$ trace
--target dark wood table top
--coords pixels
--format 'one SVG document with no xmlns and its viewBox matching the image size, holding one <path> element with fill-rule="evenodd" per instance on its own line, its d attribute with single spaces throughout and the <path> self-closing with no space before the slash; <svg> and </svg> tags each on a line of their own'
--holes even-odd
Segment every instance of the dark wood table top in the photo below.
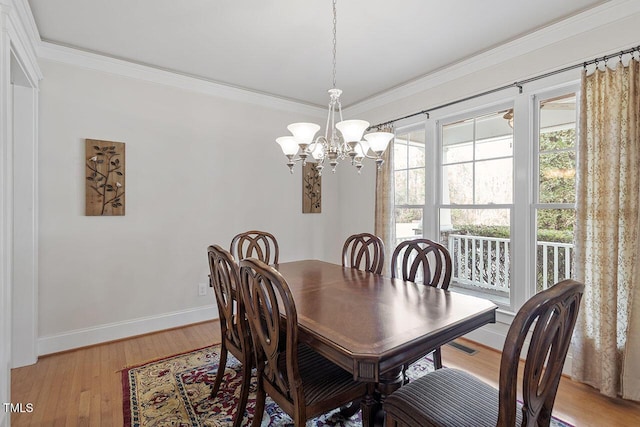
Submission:
<svg viewBox="0 0 640 427">
<path fill-rule="evenodd" d="M 378 382 L 381 374 L 413 360 L 456 338 L 495 320 L 496 305 L 483 299 L 381 276 L 316 260 L 307 260 L 283 263 L 275 266 L 286 279 L 293 294 L 296 305 L 301 340 L 306 342 L 323 355 L 354 374 L 354 378 L 365 381 Z"/>
</svg>

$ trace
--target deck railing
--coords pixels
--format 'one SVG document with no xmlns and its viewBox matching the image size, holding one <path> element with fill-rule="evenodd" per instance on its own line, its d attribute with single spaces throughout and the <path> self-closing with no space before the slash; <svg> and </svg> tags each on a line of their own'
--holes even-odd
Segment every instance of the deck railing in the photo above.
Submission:
<svg viewBox="0 0 640 427">
<path fill-rule="evenodd" d="M 502 292 L 508 292 L 510 280 L 510 239 L 486 237 L 467 235 L 449 234 L 448 239 L 448 248 L 452 258 L 453 270 L 452 279 L 453 283 L 469 287 L 470 286 Z"/>
<path fill-rule="evenodd" d="M 537 249 L 537 291 L 543 290 L 562 280 L 572 277 L 573 253 L 573 243 L 545 242 L 538 242 Z"/>
<path fill-rule="evenodd" d="M 453 267 L 452 282 L 465 287 L 479 288 L 499 292 L 508 292 L 510 285 L 510 239 L 467 235 L 449 234 L 447 245 L 452 257 Z M 547 242 L 537 242 L 537 290 L 539 291 L 547 288 L 561 280 L 571 277 L 573 245 L 569 243 Z"/>
</svg>

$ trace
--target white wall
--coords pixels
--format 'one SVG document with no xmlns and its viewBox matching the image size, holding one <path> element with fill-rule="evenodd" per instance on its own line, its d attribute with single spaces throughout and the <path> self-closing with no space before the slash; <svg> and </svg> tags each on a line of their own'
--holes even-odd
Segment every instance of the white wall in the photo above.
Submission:
<svg viewBox="0 0 640 427">
<path fill-rule="evenodd" d="M 366 119 L 374 124 L 390 120 L 460 99 L 534 76 L 640 45 L 640 2 L 629 0 L 615 2 L 556 25 L 483 54 L 349 108 L 345 112 L 345 117 Z M 361 180 L 354 180 L 345 174 L 340 177 L 340 214 L 342 231 L 344 235 L 360 231 L 365 224 L 373 230 L 375 194 L 368 190 L 375 187 L 375 173 L 362 175 Z M 489 325 L 469 336 L 501 350 L 511 316 L 500 312 L 497 325 Z M 489 102 L 497 102 L 502 97 L 512 97 L 518 92 L 515 88 L 481 99 L 431 113 L 430 123 L 451 112 Z M 579 69 L 548 79 L 551 85 L 580 79 Z M 425 115 L 396 124 L 400 126 L 425 120 Z M 545 82 L 537 82 L 530 86 L 543 87 Z"/>
<path fill-rule="evenodd" d="M 360 176 L 345 162 L 334 176 L 328 170 L 323 177 L 323 214 L 301 215 L 300 167 L 292 177 L 273 138 L 286 133 L 286 125 L 292 121 L 311 120 L 322 123 L 323 118 L 282 108 L 276 100 L 272 105 L 233 100 L 101 71 L 112 69 L 110 63 L 86 68 L 49 59 L 40 61 L 46 78 L 41 84 L 39 176 L 40 180 L 39 302 L 39 350 L 42 354 L 214 317 L 213 296 L 197 297 L 197 284 L 206 281 L 207 270 L 205 250 L 209 243 L 227 244 L 236 232 L 259 227 L 273 232 L 280 242 L 282 260 L 317 258 L 338 262 L 343 239 L 354 232 L 373 231 L 375 165 L 368 163 Z M 636 44 L 640 13 L 635 10 L 613 23 L 610 16 L 620 12 L 602 9 L 502 48 L 345 110 L 345 117 L 384 121 Z M 127 178 L 127 214 L 123 217 L 84 217 L 84 138 L 126 142 Z M 631 0 L 613 2 L 618 9 L 638 4 Z"/>
<path fill-rule="evenodd" d="M 324 257 L 324 231 L 334 222 L 337 211 L 337 177 L 323 176 L 323 214 L 301 214 L 301 180 L 299 164 L 291 176 L 274 138 L 286 133 L 286 125 L 293 121 L 318 121 L 318 117 L 216 97 L 43 59 L 41 65 L 45 78 L 41 83 L 39 175 L 40 179 L 39 308 L 40 354 L 215 317 L 214 296 L 198 297 L 197 284 L 207 280 L 206 247 L 215 242 L 227 247 L 234 234 L 250 229 L 270 230 L 279 240 L 282 261 Z M 85 217 L 84 138 L 126 142 L 126 215 L 122 217 Z"/>
</svg>

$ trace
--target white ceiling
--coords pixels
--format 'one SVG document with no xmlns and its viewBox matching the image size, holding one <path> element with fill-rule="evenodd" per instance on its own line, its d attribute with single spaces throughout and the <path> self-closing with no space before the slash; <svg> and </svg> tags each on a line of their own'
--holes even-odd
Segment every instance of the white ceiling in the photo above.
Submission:
<svg viewBox="0 0 640 427">
<path fill-rule="evenodd" d="M 326 90 L 332 85 L 332 0 L 101 0 L 28 0 L 42 39 L 51 42 L 251 90 L 316 105 L 325 105 L 328 101 Z M 338 0 L 337 87 L 343 89 L 342 106 L 347 106 L 475 55 L 611 0 L 456 0 Z"/>
</svg>

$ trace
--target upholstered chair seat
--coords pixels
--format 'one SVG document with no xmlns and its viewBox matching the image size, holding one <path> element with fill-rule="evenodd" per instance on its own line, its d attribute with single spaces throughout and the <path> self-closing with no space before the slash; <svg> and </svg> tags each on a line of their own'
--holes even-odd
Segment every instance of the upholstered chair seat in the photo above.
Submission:
<svg viewBox="0 0 640 427">
<path fill-rule="evenodd" d="M 419 427 L 442 426 L 471 427 L 496 426 L 498 417 L 498 405 L 499 395 L 498 390 L 464 371 L 447 368 L 443 368 L 415 380 L 396 391 L 385 400 L 385 409 L 392 412 L 395 419 L 402 425 Z M 516 413 L 516 426 L 520 426 L 522 422 L 521 406 L 519 403 Z"/>
</svg>

